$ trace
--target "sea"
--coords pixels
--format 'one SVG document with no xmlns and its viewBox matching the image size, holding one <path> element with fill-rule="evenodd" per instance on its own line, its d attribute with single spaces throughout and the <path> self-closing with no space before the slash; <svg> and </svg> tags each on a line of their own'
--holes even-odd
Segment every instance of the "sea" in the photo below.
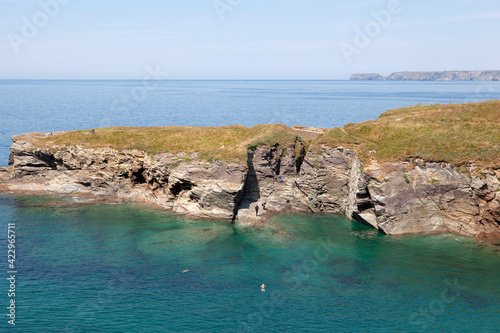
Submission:
<svg viewBox="0 0 500 333">
<path fill-rule="evenodd" d="M 76 197 L 30 196 L 0 193 L 0 280 L 0 332 L 368 332 L 498 332 L 500 323 L 500 242 L 481 242 L 454 235 L 422 236 L 389 236 L 341 216 L 302 214 L 275 215 L 265 227 L 245 228 L 222 221 L 194 220 L 139 204 L 103 205 L 90 204 Z M 348 81 L 110 81 L 0 80 L 0 165 L 7 165 L 11 136 L 32 131 L 49 132 L 115 126 L 218 126 L 239 124 L 249 126 L 264 123 L 277 123 L 327 128 L 373 119 L 389 109 L 420 104 L 439 104 L 474 102 L 500 98 L 500 82 L 390 82 Z"/>
</svg>

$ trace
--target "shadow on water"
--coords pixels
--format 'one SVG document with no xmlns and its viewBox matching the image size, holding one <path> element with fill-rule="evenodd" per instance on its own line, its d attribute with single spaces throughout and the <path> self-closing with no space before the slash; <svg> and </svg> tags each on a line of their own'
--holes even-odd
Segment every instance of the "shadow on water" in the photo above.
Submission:
<svg viewBox="0 0 500 333">
<path fill-rule="evenodd" d="M 0 193 L 0 206 L 4 206 L 11 207 L 15 205 L 15 201 L 13 197 L 9 196 L 1 195 Z"/>
<path fill-rule="evenodd" d="M 333 266 L 347 264 L 353 265 L 356 261 L 352 259 L 346 258 L 341 258 L 337 259 L 331 260 L 327 262 L 327 265 Z"/>
<path fill-rule="evenodd" d="M 362 282 L 362 281 L 357 274 L 348 274 L 344 275 L 333 275 L 333 278 L 340 284 L 347 287 L 355 287 L 359 286 Z"/>
<path fill-rule="evenodd" d="M 467 291 L 462 290 L 452 289 L 450 288 L 451 293 L 454 295 L 458 295 L 457 298 L 463 302 L 475 308 L 488 308 L 491 304 L 484 298 Z"/>
<path fill-rule="evenodd" d="M 384 289 L 392 292 L 399 291 L 401 287 L 401 285 L 397 283 L 393 282 L 385 282 L 381 283 L 381 285 Z"/>
</svg>

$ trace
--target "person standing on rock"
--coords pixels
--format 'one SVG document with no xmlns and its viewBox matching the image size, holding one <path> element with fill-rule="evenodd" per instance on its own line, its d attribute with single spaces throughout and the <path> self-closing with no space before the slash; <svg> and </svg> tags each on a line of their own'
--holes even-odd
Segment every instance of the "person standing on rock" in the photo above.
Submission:
<svg viewBox="0 0 500 333">
<path fill-rule="evenodd" d="M 258 216 L 259 208 L 258 204 L 256 204 L 255 207 L 256 216 Z"/>
<path fill-rule="evenodd" d="M 262 205 L 263 210 L 266 210 L 266 206 L 265 208 L 266 205 L 266 202 L 263 202 Z"/>
</svg>

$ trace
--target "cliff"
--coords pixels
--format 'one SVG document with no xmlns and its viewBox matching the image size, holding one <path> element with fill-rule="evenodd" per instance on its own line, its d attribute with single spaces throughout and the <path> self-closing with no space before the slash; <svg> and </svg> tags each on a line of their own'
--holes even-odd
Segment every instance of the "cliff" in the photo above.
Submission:
<svg viewBox="0 0 500 333">
<path fill-rule="evenodd" d="M 500 81 L 500 71 L 494 70 L 489 71 L 450 71 L 428 72 L 396 72 L 385 77 L 381 75 L 372 73 L 368 74 L 356 73 L 351 76 L 350 80 L 376 80 L 399 81 Z"/>
<path fill-rule="evenodd" d="M 351 75 L 350 80 L 368 80 L 370 81 L 375 80 L 377 81 L 381 80 L 385 80 L 385 77 L 379 74 L 375 73 L 356 73 Z"/>
<path fill-rule="evenodd" d="M 221 219 L 247 225 L 262 225 L 273 214 L 285 212 L 302 212 L 343 214 L 392 235 L 415 234 L 451 233 L 483 239 L 500 238 L 500 185 L 498 167 L 499 141 L 493 141 L 489 147 L 485 147 L 486 140 L 496 140 L 498 130 L 483 136 L 478 144 L 478 155 L 487 152 L 493 160 L 480 160 L 472 155 L 450 155 L 450 161 L 431 159 L 432 150 L 422 150 L 417 157 L 409 144 L 404 155 L 390 154 L 380 145 L 380 151 L 368 150 L 378 143 L 384 144 L 383 133 L 378 133 L 378 140 L 370 135 L 370 129 L 376 132 L 380 125 L 388 132 L 396 132 L 387 125 L 392 124 L 405 134 L 405 123 L 412 124 L 420 117 L 443 117 L 448 109 L 456 110 L 451 116 L 456 117 L 476 111 L 492 112 L 491 118 L 498 120 L 499 102 L 490 102 L 446 107 L 425 107 L 395 110 L 381 116 L 379 120 L 328 130 L 322 135 L 319 129 L 289 128 L 283 125 L 261 125 L 251 128 L 239 126 L 219 128 L 118 128 L 56 133 L 29 133 L 14 137 L 9 167 L 0 168 L 0 191 L 7 192 L 72 195 L 107 202 L 143 202 L 192 217 Z M 133 137 L 141 149 L 126 146 L 116 148 L 116 142 L 125 143 Z M 316 132 L 317 139 L 307 139 L 298 134 Z M 418 127 L 432 137 L 433 133 L 421 123 Z M 419 142 L 418 132 L 412 127 L 414 141 Z M 172 146 L 159 147 L 157 142 L 170 142 Z M 240 135 L 231 142 L 227 139 L 236 133 Z M 138 136 L 141 132 L 148 141 L 142 141 Z M 180 142 L 178 134 L 189 136 Z M 463 139 L 469 131 L 463 130 Z M 226 142 L 216 141 L 224 137 Z M 153 137 L 157 141 L 150 146 Z M 469 127 L 475 126 L 470 119 Z"/>
</svg>

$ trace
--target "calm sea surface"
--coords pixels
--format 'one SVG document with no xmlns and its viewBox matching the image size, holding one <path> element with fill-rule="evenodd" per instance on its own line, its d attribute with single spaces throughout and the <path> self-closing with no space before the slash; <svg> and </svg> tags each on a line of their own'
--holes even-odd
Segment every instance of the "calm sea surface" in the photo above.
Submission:
<svg viewBox="0 0 500 333">
<path fill-rule="evenodd" d="M 216 126 L 240 124 L 250 126 L 266 123 L 282 123 L 290 126 L 299 125 L 329 128 L 376 118 L 384 111 L 394 108 L 419 104 L 476 102 L 491 99 L 500 99 L 500 82 L 361 82 L 339 81 L 167 81 L 143 83 L 142 81 L 60 81 L 0 80 L 0 165 L 7 165 L 11 136 L 31 131 L 52 132 L 64 130 L 87 129 L 111 126 L 165 126 L 169 125 L 190 126 Z"/>
<path fill-rule="evenodd" d="M 321 215 L 286 215 L 275 217 L 267 227 L 254 230 L 242 229 L 224 222 L 196 221 L 137 205 L 84 205 L 76 198 L 31 197 L 0 193 L 0 267 L 0 332 L 112 332 L 498 332 L 500 320 L 500 244 L 486 244 L 451 235 L 397 237 L 385 236 L 374 230 L 341 217 Z M 387 109 L 420 103 L 449 103 L 500 99 L 500 83 L 423 83 L 323 81 L 168 81 L 142 88 L 142 81 L 0 81 L 0 166 L 7 163 L 10 136 L 30 131 L 52 131 L 110 126 L 194 125 L 205 126 L 240 124 L 249 126 L 269 122 L 324 127 L 332 127 L 374 118 Z M 16 329 L 7 324 L 8 290 L 7 223 L 14 223 L 16 235 Z M 267 285 L 265 293 L 258 287 L 263 283 Z"/>
<path fill-rule="evenodd" d="M 377 231 L 340 217 L 321 215 L 286 215 L 275 218 L 267 227 L 255 230 L 245 230 L 224 222 L 196 221 L 135 205 L 79 206 L 71 198 L 23 197 L 2 195 L 0 199 L 0 233 L 6 235 L 7 223 L 16 223 L 17 247 L 16 326 L 19 332 L 420 332 L 497 332 L 500 319 L 500 249 L 457 236 L 394 237 L 381 235 Z M 6 250 L 0 264 L 2 312 L 7 313 Z M 2 332 L 6 332 L 7 317 L 2 315 Z M 259 290 L 262 283 L 267 284 L 266 293 Z M 2 237 L 1 248 L 6 249 L 6 239 Z"/>
</svg>

